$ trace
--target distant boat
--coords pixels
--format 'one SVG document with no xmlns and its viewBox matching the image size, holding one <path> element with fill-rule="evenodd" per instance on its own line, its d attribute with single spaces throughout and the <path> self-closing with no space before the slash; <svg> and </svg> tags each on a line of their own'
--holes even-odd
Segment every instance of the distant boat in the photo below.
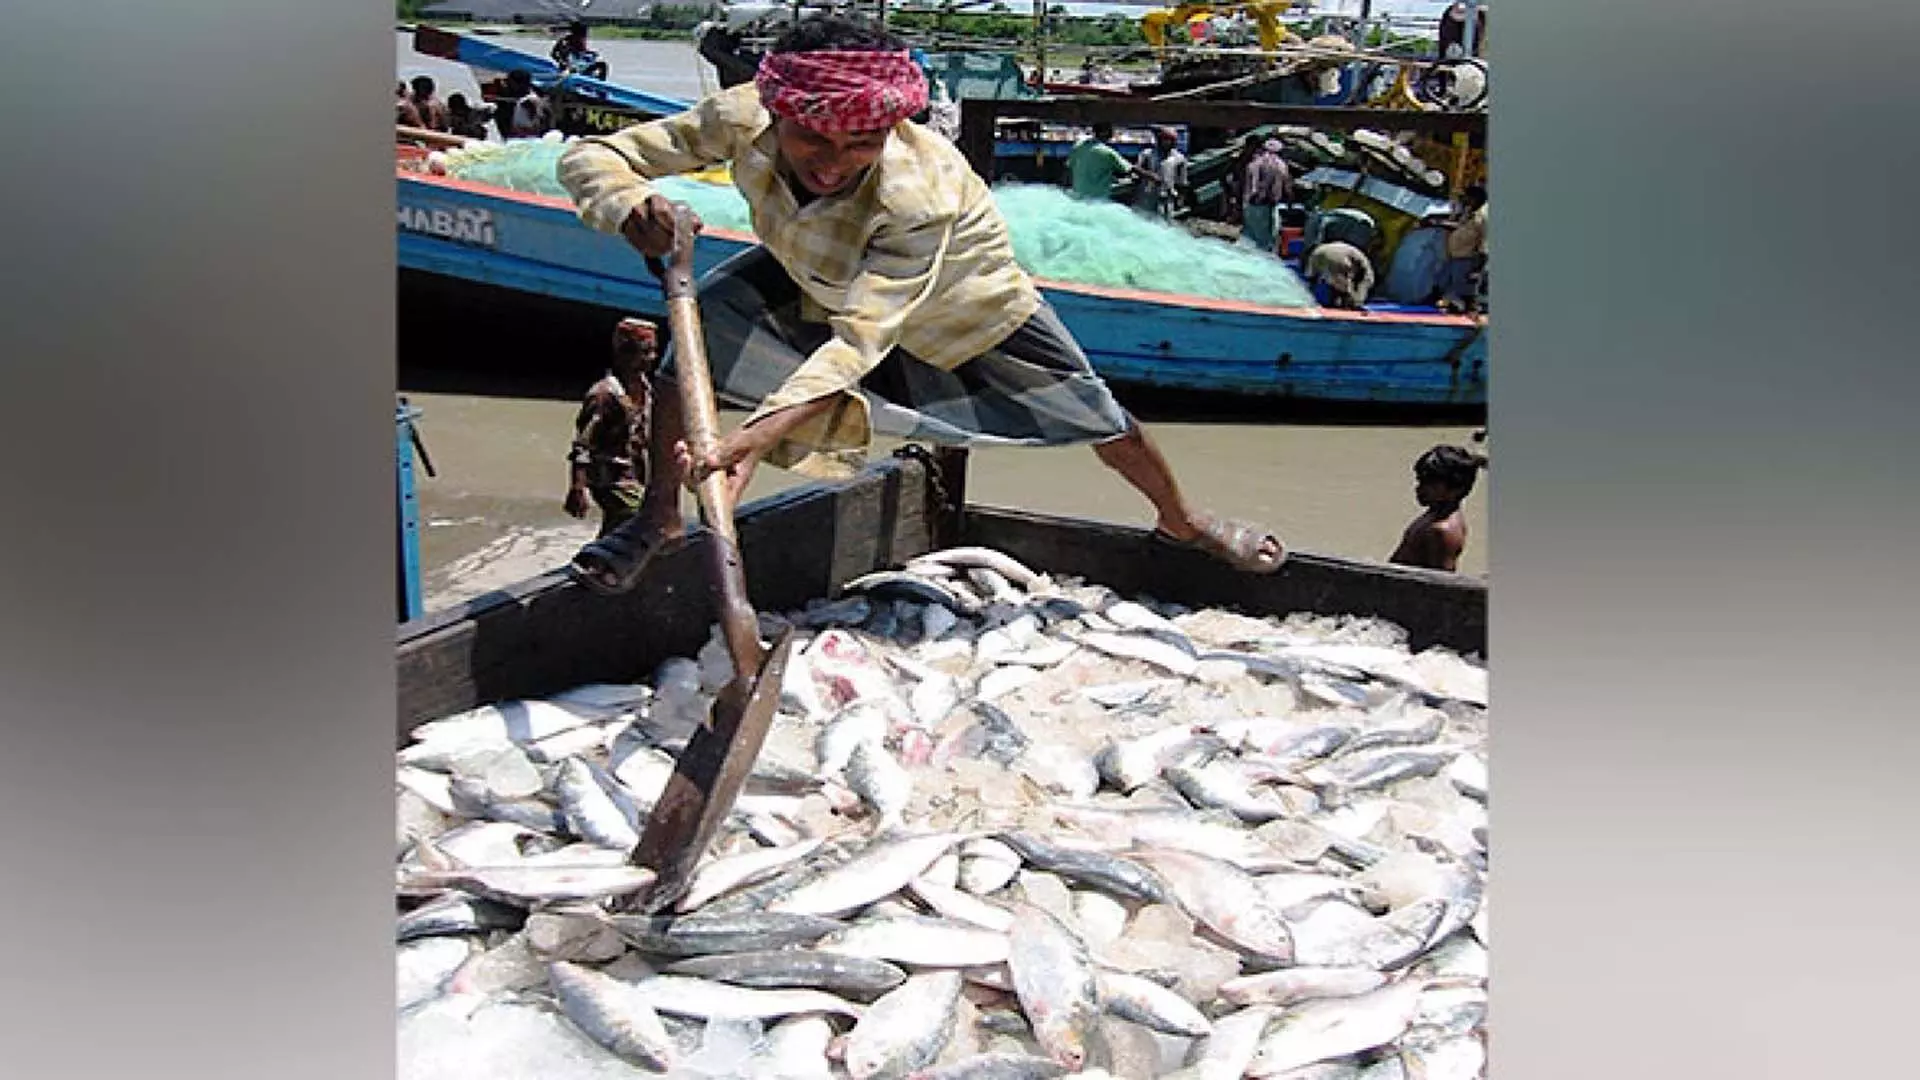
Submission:
<svg viewBox="0 0 1920 1080">
<path fill-rule="evenodd" d="M 1487 347 L 1484 319 L 1382 308 L 1361 312 L 1275 307 L 1209 298 L 1043 280 L 1037 282 L 1101 375 L 1117 383 L 1270 399 L 1419 406 L 1483 407 L 1486 401 Z M 661 289 L 625 241 L 587 229 L 567 201 L 416 171 L 425 151 L 399 146 L 396 167 L 399 265 L 405 269 L 630 313 L 659 316 L 665 312 Z M 699 274 L 758 242 L 749 234 L 713 228 L 700 234 L 694 255 Z"/>
</svg>

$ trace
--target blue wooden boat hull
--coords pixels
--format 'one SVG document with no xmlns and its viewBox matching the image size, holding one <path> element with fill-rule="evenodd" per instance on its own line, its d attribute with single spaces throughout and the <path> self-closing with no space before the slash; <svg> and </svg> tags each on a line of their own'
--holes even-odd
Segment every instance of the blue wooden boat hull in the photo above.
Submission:
<svg viewBox="0 0 1920 1080">
<path fill-rule="evenodd" d="M 1267 308 L 1243 303 L 1041 281 L 1041 288 L 1102 376 L 1118 383 L 1269 398 L 1439 406 L 1485 406 L 1487 351 L 1484 322 L 1458 316 Z M 644 315 L 664 316 L 664 297 L 641 260 L 623 240 L 589 230 L 564 201 L 399 169 L 397 176 L 398 262 L 402 268 Z M 715 229 L 702 235 L 694 254 L 700 274 L 754 243 L 750 235 Z"/>
</svg>

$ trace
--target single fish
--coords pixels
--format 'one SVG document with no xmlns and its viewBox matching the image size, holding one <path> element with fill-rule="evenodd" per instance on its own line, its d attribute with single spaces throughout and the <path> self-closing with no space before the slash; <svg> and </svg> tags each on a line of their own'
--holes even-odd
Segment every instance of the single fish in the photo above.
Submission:
<svg viewBox="0 0 1920 1080">
<path fill-rule="evenodd" d="M 1212 1024 L 1202 1012 L 1178 993 L 1147 978 L 1111 970 L 1101 970 L 1096 973 L 1099 997 L 1106 1010 L 1114 1015 L 1165 1035 L 1192 1038 L 1203 1037 L 1211 1032 Z"/>
<path fill-rule="evenodd" d="M 968 567 L 964 576 L 992 603 L 1019 606 L 1026 602 L 1027 596 L 996 570 L 985 567 Z"/>
<path fill-rule="evenodd" d="M 1473 1034 L 1485 1029 L 1488 1010 L 1488 995 L 1484 986 L 1463 986 L 1442 985 L 1429 987 L 1421 996 L 1412 1028 L 1429 1038 L 1442 1037 L 1454 1038 Z"/>
<path fill-rule="evenodd" d="M 820 991 L 803 989 L 759 989 L 676 975 L 657 975 L 632 984 L 644 1001 L 659 1012 L 702 1019 L 765 1019 L 805 1013 L 836 1013 L 857 1018 L 863 1014 L 864 1009 L 837 996 Z"/>
<path fill-rule="evenodd" d="M 876 813 L 879 828 L 884 830 L 899 825 L 912 797 L 913 785 L 910 775 L 881 745 L 863 741 L 854 747 L 849 758 L 846 773 L 849 785 Z"/>
<path fill-rule="evenodd" d="M 1187 634 L 1171 621 L 1135 601 L 1123 600 L 1106 606 L 1101 613 L 1118 627 L 1131 632 L 1152 634 L 1162 636 L 1171 643 L 1184 644 L 1188 651 L 1193 651 L 1192 643 Z"/>
<path fill-rule="evenodd" d="M 524 745 L 588 724 L 604 715 L 604 710 L 580 708 L 541 700 L 517 700 L 484 706 L 415 727 L 411 733 L 416 742 L 449 740 L 470 742 L 503 741 Z"/>
<path fill-rule="evenodd" d="M 876 1001 L 848 1034 L 844 1064 L 854 1080 L 902 1078 L 933 1063 L 953 1036 L 959 1009 L 962 978 L 955 970 L 917 974 Z"/>
<path fill-rule="evenodd" d="M 1018 999 L 1044 1052 L 1054 1061 L 1071 1070 L 1106 1066 L 1108 1057 L 1099 1023 L 1101 1006 L 1095 970 L 1083 944 L 1053 916 L 1030 905 L 1020 905 L 1009 936 L 1010 952 L 1008 963 Z"/>
<path fill-rule="evenodd" d="M 764 988 L 810 988 L 863 997 L 884 993 L 900 985 L 906 978 L 905 971 L 884 961 L 827 952 L 791 948 L 693 957 L 675 962 L 662 969 L 665 974 L 694 976 L 744 986 Z"/>
<path fill-rule="evenodd" d="M 947 919 L 905 915 L 860 920 L 823 939 L 818 946 L 821 950 L 931 968 L 955 968 L 997 964 L 1007 961 L 1009 951 L 1008 934 Z"/>
<path fill-rule="evenodd" d="M 893 894 L 922 873 L 938 858 L 962 838 L 955 833 L 937 833 L 903 837 L 882 836 L 845 864 L 833 868 L 774 901 L 768 909 L 775 912 L 828 916 L 845 915 Z"/>
<path fill-rule="evenodd" d="M 1294 944 L 1287 925 L 1279 912 L 1272 907 L 1253 876 L 1223 860 L 1181 851 L 1151 849 L 1132 852 L 1133 857 L 1161 875 L 1183 910 L 1237 948 L 1269 962 L 1285 965 L 1294 962 Z"/>
<path fill-rule="evenodd" d="M 810 915 L 750 911 L 726 914 L 702 914 L 680 917 L 613 915 L 608 919 L 621 936 L 641 951 L 661 956 L 683 957 L 779 948 L 814 943 L 845 926 L 841 922 Z"/>
<path fill-rule="evenodd" d="M 1094 806 L 1055 805 L 1051 809 L 1057 820 L 1082 831 L 1111 847 L 1141 846 L 1205 854 L 1229 862 L 1244 870 L 1256 872 L 1293 868 L 1293 861 L 1283 856 L 1238 823 L 1228 824 L 1195 815 L 1191 810 L 1132 809 L 1120 810 Z"/>
<path fill-rule="evenodd" d="M 1358 894 L 1362 888 L 1351 879 L 1327 874 L 1301 873 L 1276 873 L 1257 876 L 1257 882 L 1270 903 L 1278 910 L 1283 912 L 1307 901 L 1328 897 L 1345 897 Z"/>
<path fill-rule="evenodd" d="M 1263 1005 L 1284 1006 L 1311 999 L 1355 996 L 1380 988 L 1388 981 L 1385 975 L 1370 968 L 1338 968 L 1303 966 L 1246 976 L 1230 980 L 1219 988 L 1221 999 L 1235 1005 Z"/>
<path fill-rule="evenodd" d="M 813 853 L 824 842 L 822 838 L 810 838 L 781 847 L 757 849 L 705 862 L 693 873 L 687 893 L 678 903 L 676 910 L 687 913 L 703 907 L 711 900 L 735 889 L 767 878 Z"/>
<path fill-rule="evenodd" d="M 1384 746 L 1406 746 L 1427 744 L 1440 737 L 1447 717 L 1438 709 L 1427 708 L 1397 709 L 1386 707 L 1369 715 L 1374 725 L 1358 730 L 1340 752 L 1340 757 Z"/>
<path fill-rule="evenodd" d="M 639 843 L 639 833 L 611 795 L 593 775 L 586 763 L 578 759 L 568 759 L 558 766 L 551 788 L 574 833 L 601 846 L 620 851 L 630 851 Z"/>
<path fill-rule="evenodd" d="M 523 907 L 569 900 L 601 899 L 643 892 L 653 884 L 656 874 L 649 869 L 627 866 L 561 866 L 524 864 L 519 866 L 468 868 L 450 872 L 424 872 L 413 876 L 408 884 L 416 886 L 457 888 L 481 897 Z"/>
<path fill-rule="evenodd" d="M 456 812 L 465 817 L 503 822 L 554 835 L 573 835 L 565 815 L 558 808 L 534 799 L 508 799 L 495 797 L 481 780 L 469 778 L 453 779 L 449 786 L 450 797 Z"/>
<path fill-rule="evenodd" d="M 1340 757 L 1300 774 L 1307 782 L 1321 788 L 1331 787 L 1344 793 L 1374 791 L 1408 779 L 1433 776 L 1449 765 L 1457 754 L 1424 750 L 1389 749 L 1352 758 Z"/>
<path fill-rule="evenodd" d="M 1165 770 L 1165 777 L 1183 797 L 1199 808 L 1225 810 L 1250 823 L 1257 824 L 1299 815 L 1296 808 L 1277 796 L 1256 788 L 1247 781 L 1244 771 L 1229 761 L 1216 760 L 1198 765 L 1174 765 Z"/>
<path fill-rule="evenodd" d="M 908 889 L 937 913 L 946 918 L 1000 932 L 1009 931 L 1013 920 L 1013 913 L 1003 906 L 979 898 L 967 892 L 937 884 L 924 877 L 909 884 Z"/>
<path fill-rule="evenodd" d="M 1416 982 L 1399 982 L 1359 996 L 1307 1001 L 1281 1012 L 1263 1039 L 1245 1075 L 1257 1078 L 1275 1077 L 1291 1070 L 1364 1052 L 1390 1043 L 1406 1031 L 1415 1014 L 1422 985 Z"/>
<path fill-rule="evenodd" d="M 942 564 L 950 567 L 961 568 L 975 567 L 993 570 L 1022 589 L 1029 589 L 1042 580 L 1040 575 L 1011 556 L 990 548 L 974 546 L 945 549 L 919 556 L 916 561 Z"/>
<path fill-rule="evenodd" d="M 1079 639 L 1081 644 L 1111 656 L 1140 661 L 1190 679 L 1197 672 L 1199 660 L 1193 654 L 1156 637 L 1107 632 L 1095 630 L 1083 633 Z"/>
<path fill-rule="evenodd" d="M 526 920 L 526 912 L 518 907 L 460 894 L 448 894 L 399 916 L 395 940 L 402 943 L 423 938 L 471 935 L 496 930 L 517 930 Z"/>
<path fill-rule="evenodd" d="M 1049 842 L 1032 833 L 1010 832 L 1001 834 L 999 839 L 1018 852 L 1026 863 L 1040 870 L 1126 897 L 1157 903 L 1171 902 L 1172 895 L 1160 877 L 1135 861 L 1095 850 L 1069 847 Z"/>
<path fill-rule="evenodd" d="M 563 961 L 552 964 L 549 970 L 553 995 L 563 1014 L 581 1032 L 619 1058 L 650 1069 L 661 1070 L 672 1068 L 676 1054 L 675 1044 L 656 1011 L 632 985 L 584 967 Z"/>
</svg>

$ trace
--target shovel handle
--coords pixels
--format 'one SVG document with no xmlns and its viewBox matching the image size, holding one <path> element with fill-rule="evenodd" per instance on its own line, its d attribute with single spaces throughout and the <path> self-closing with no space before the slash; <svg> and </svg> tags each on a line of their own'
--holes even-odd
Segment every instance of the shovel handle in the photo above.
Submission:
<svg viewBox="0 0 1920 1080">
<path fill-rule="evenodd" d="M 720 439 L 717 409 L 695 292 L 693 255 L 696 227 L 692 210 L 684 204 L 674 203 L 674 245 L 664 262 L 649 255 L 647 262 L 662 284 L 675 354 L 674 374 L 682 405 L 688 449 L 695 460 L 704 460 L 713 453 Z M 737 677 L 746 678 L 759 670 L 763 657 L 759 642 L 757 619 L 748 599 L 726 475 L 716 472 L 703 477 L 696 489 L 703 523 L 712 532 L 710 575 L 722 628 Z"/>
</svg>

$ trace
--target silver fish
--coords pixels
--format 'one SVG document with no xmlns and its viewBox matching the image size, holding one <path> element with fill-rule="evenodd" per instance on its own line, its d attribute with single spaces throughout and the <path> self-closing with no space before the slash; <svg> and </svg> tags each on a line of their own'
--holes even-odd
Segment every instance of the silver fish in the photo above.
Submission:
<svg viewBox="0 0 1920 1080">
<path fill-rule="evenodd" d="M 1205 1036 L 1211 1032 L 1212 1024 L 1202 1012 L 1178 993 L 1146 978 L 1111 970 L 1100 970 L 1096 974 L 1100 1000 L 1109 1013 L 1166 1035 L 1192 1038 Z"/>
<path fill-rule="evenodd" d="M 1195 1080 L 1240 1080 L 1255 1057 L 1265 1030 L 1280 1010 L 1266 1006 L 1253 1006 L 1213 1020 L 1211 1033 L 1195 1044 L 1190 1059 L 1189 1069 Z"/>
<path fill-rule="evenodd" d="M 803 989 L 758 989 L 684 976 L 657 975 L 632 984 L 642 999 L 659 1012 L 702 1019 L 763 1019 L 806 1013 L 836 1013 L 857 1018 L 864 1014 L 864 1009 L 837 996 L 820 991 Z"/>
<path fill-rule="evenodd" d="M 775 912 L 829 916 L 850 913 L 894 893 L 925 871 L 931 863 L 961 839 L 956 833 L 939 833 L 904 837 L 880 837 L 846 864 L 835 867 L 773 902 L 768 909 Z"/>
<path fill-rule="evenodd" d="M 849 785 L 876 812 L 879 828 L 886 829 L 900 824 L 913 794 L 912 778 L 885 749 L 876 743 L 863 742 L 856 745 L 850 755 L 846 772 Z"/>
<path fill-rule="evenodd" d="M 1101 1007 L 1095 970 L 1083 944 L 1054 917 L 1030 905 L 1021 905 L 1009 934 L 1010 952 L 1008 962 L 1017 996 L 1040 1044 L 1050 1058 L 1071 1070 L 1106 1066 L 1107 1056 L 1099 1023 Z"/>
<path fill-rule="evenodd" d="M 810 855 L 824 842 L 822 838 L 811 838 L 782 847 L 754 850 L 705 862 L 693 874 L 687 893 L 678 904 L 676 910 L 686 912 L 699 909 L 711 900 L 742 886 L 764 879 Z"/>
<path fill-rule="evenodd" d="M 450 978 L 468 960 L 473 949 L 472 941 L 465 937 L 441 937 L 435 936 L 405 942 L 396 949 L 396 1003 L 398 1011 L 404 1011 L 438 996 Z"/>
<path fill-rule="evenodd" d="M 633 986 L 595 971 L 565 962 L 556 962 L 549 969 L 554 998 L 569 1021 L 584 1034 L 616 1056 L 650 1069 L 663 1070 L 673 1067 L 676 1045 L 656 1012 Z"/>
<path fill-rule="evenodd" d="M 1405 1032 L 1414 1016 L 1422 986 L 1413 982 L 1401 982 L 1358 996 L 1307 1001 L 1284 1011 L 1263 1038 L 1246 1075 L 1258 1078 L 1274 1077 L 1288 1070 L 1360 1053 L 1391 1042 Z"/>
<path fill-rule="evenodd" d="M 1183 909 L 1237 948 L 1273 963 L 1291 964 L 1295 946 L 1286 923 L 1268 901 L 1254 878 L 1231 863 L 1187 852 L 1155 849 L 1133 852 L 1133 857 L 1158 873 L 1167 884 Z"/>
<path fill-rule="evenodd" d="M 1295 864 L 1236 823 L 1230 825 L 1200 817 L 1187 810 L 1117 810 L 1101 807 L 1056 805 L 1050 809 L 1057 820 L 1092 835 L 1108 845 L 1122 847 L 1137 845 L 1204 854 L 1225 860 L 1244 870 L 1257 872 L 1291 868 Z"/>
<path fill-rule="evenodd" d="M 916 916 L 870 918 L 852 924 L 820 941 L 819 949 L 929 968 L 954 968 L 1001 963 L 1009 956 L 1008 934 L 951 920 Z"/>
<path fill-rule="evenodd" d="M 1001 905 L 980 899 L 972 894 L 940 885 L 923 878 L 911 883 L 908 888 L 938 914 L 946 918 L 1000 932 L 1009 930 L 1013 920 L 1013 913 Z"/>
<path fill-rule="evenodd" d="M 1265 1005 L 1284 1006 L 1311 999 L 1354 996 L 1377 989 L 1386 983 L 1387 976 L 1370 968 L 1339 968 L 1303 966 L 1240 977 L 1223 984 L 1220 989 L 1221 999 L 1236 1005 Z"/>
<path fill-rule="evenodd" d="M 656 875 L 649 869 L 626 866 L 570 867 L 538 865 L 506 867 L 469 868 L 451 872 L 427 872 L 413 876 L 412 884 L 462 889 L 475 895 L 523 907 L 558 901 L 608 898 L 642 892 L 652 885 Z"/>
<path fill-rule="evenodd" d="M 1069 847 L 1051 843 L 1031 833 L 1010 832 L 1001 834 L 1000 839 L 1020 854 L 1025 862 L 1039 869 L 1126 897 L 1158 903 L 1170 902 L 1172 896 L 1161 878 L 1137 862 L 1103 852 Z"/>
<path fill-rule="evenodd" d="M 970 567 L 965 572 L 965 577 L 994 604 L 1022 605 L 1026 600 L 1026 595 L 996 570 L 985 567 Z"/>
<path fill-rule="evenodd" d="M 529 760 L 537 764 L 556 764 L 568 758 L 605 748 L 608 738 L 606 730 L 597 725 L 589 725 L 563 732 L 528 744 L 524 749 Z"/>
<path fill-rule="evenodd" d="M 1440 1040 L 1414 1042 L 1402 1049 L 1400 1056 L 1406 1080 L 1476 1080 L 1484 1075 L 1486 1064 L 1485 1044 L 1477 1036 L 1457 1036 Z"/>
<path fill-rule="evenodd" d="M 900 1078 L 933 1063 L 954 1033 L 963 979 L 957 971 L 942 971 L 916 975 L 875 1002 L 847 1036 L 845 1064 L 854 1080 Z"/>
<path fill-rule="evenodd" d="M 948 583 L 900 571 L 880 571 L 864 575 L 849 582 L 842 588 L 846 593 L 864 593 L 869 600 L 899 598 L 922 604 L 938 604 L 961 616 L 977 615 L 983 607 L 979 602 Z"/>
<path fill-rule="evenodd" d="M 907 976 L 900 968 L 883 961 L 828 952 L 791 948 L 704 956 L 680 960 L 662 969 L 665 974 L 694 976 L 744 986 L 764 988 L 811 988 L 863 997 L 884 993 L 900 985 Z"/>
<path fill-rule="evenodd" d="M 504 799 L 495 797 L 481 781 L 469 778 L 457 778 L 449 786 L 450 798 L 457 812 L 466 817 L 511 823 L 542 832 L 559 835 L 573 835 L 565 816 L 560 810 L 546 803 L 531 799 Z"/>
<path fill-rule="evenodd" d="M 517 907 L 479 898 L 456 894 L 448 894 L 401 915 L 397 923 L 396 940 L 402 943 L 422 938 L 476 934 L 499 929 L 518 929 L 525 921 L 526 913 Z"/>
<path fill-rule="evenodd" d="M 1197 765 L 1174 765 L 1165 770 L 1166 777 L 1179 793 L 1197 807 L 1223 809 L 1250 823 L 1260 823 L 1299 815 L 1300 810 L 1279 797 L 1263 793 L 1248 783 L 1242 770 L 1232 762 L 1217 760 Z"/>
<path fill-rule="evenodd" d="M 977 838 L 962 845 L 958 884 L 961 889 L 978 897 L 998 891 L 1012 881 L 1022 867 L 1022 858 L 1011 848 L 991 838 Z"/>
<path fill-rule="evenodd" d="M 1344 792 L 1356 792 L 1376 790 L 1403 780 L 1434 775 L 1450 764 L 1456 754 L 1423 750 L 1403 750 L 1395 749 L 1371 753 L 1352 758 L 1337 758 L 1302 774 L 1304 779 L 1318 787 L 1331 787 Z"/>
<path fill-rule="evenodd" d="M 631 851 L 639 842 L 639 833 L 608 792 L 594 777 L 585 763 L 577 759 L 568 759 L 560 764 L 552 783 L 552 791 L 568 820 L 573 832 L 594 843 L 616 850 Z"/>
<path fill-rule="evenodd" d="M 608 920 L 624 938 L 642 951 L 658 955 L 682 957 L 784 947 L 815 942 L 845 926 L 837 921 L 809 915 L 749 911 L 729 914 L 702 914 L 676 918 L 652 916 L 614 915 Z"/>
<path fill-rule="evenodd" d="M 1194 655 L 1158 638 L 1094 630 L 1083 633 L 1079 639 L 1081 644 L 1112 656 L 1140 661 L 1184 677 L 1191 677 L 1196 673 L 1199 661 Z"/>
<path fill-rule="evenodd" d="M 484 706 L 415 727 L 410 734 L 416 742 L 447 740 L 474 741 L 509 741 L 516 744 L 530 743 L 588 724 L 604 714 L 603 710 L 587 709 L 538 700 L 518 700 Z"/>
<path fill-rule="evenodd" d="M 1042 579 L 1040 575 L 1009 555 L 990 548 L 976 546 L 945 549 L 919 556 L 917 561 L 938 563 L 957 568 L 977 567 L 993 570 L 1023 589 L 1031 588 Z"/>
</svg>

